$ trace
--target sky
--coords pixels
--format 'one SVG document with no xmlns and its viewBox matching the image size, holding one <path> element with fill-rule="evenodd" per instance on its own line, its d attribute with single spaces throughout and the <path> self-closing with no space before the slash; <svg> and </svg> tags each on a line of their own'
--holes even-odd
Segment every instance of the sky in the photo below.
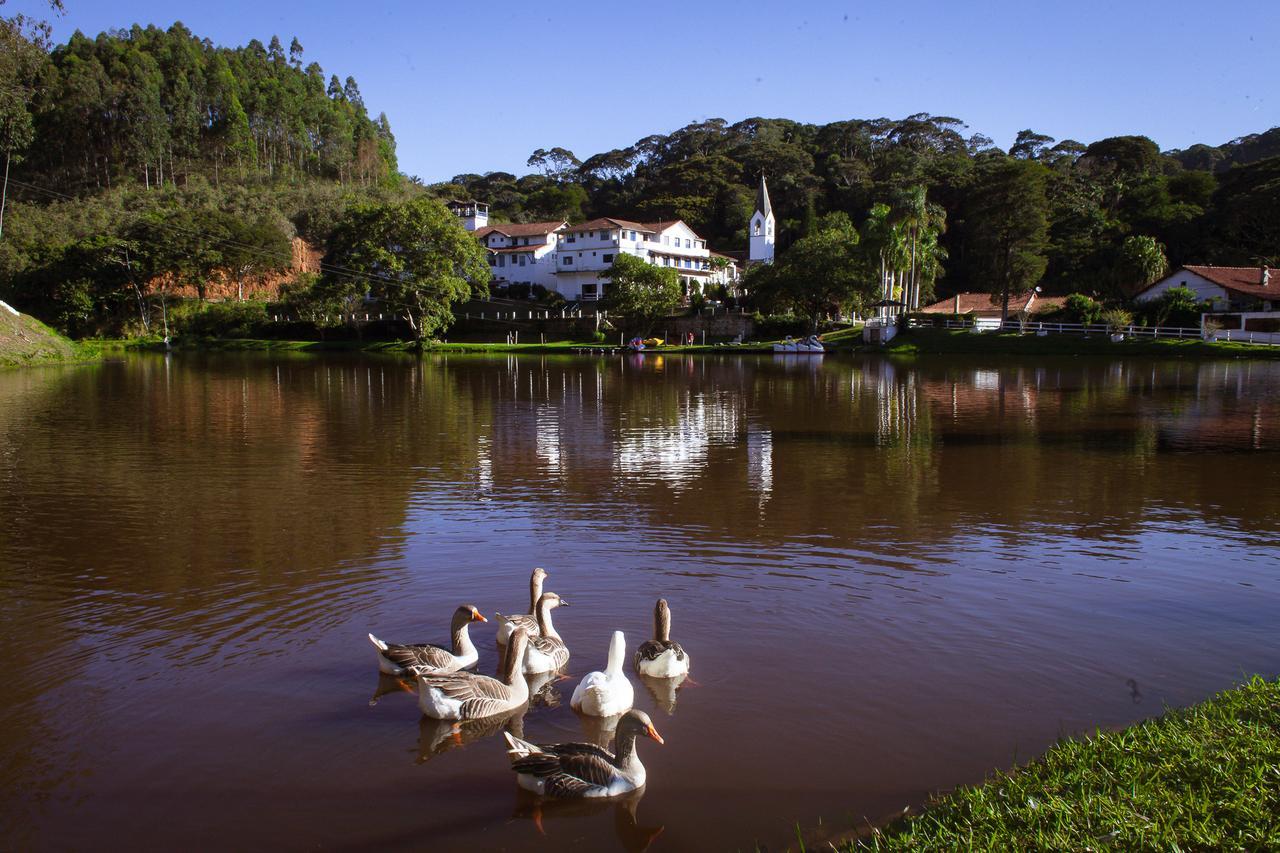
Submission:
<svg viewBox="0 0 1280 853">
<path fill-rule="evenodd" d="M 583 158 L 703 119 L 785 118 L 815 123 L 926 112 L 957 117 L 1006 149 L 1021 128 L 1086 143 L 1115 134 L 1144 134 L 1166 149 L 1222 142 L 1280 124 L 1280 4 L 1275 0 L 1053 2 L 770 2 L 607 2 L 453 2 L 182 0 L 65 0 L 66 14 L 52 19 L 59 41 L 78 29 L 92 36 L 105 29 L 181 21 L 197 35 L 227 46 L 295 36 L 327 73 L 356 77 L 371 115 L 386 111 L 396 136 L 401 170 L 434 183 L 467 172 L 507 171 L 524 175 L 531 151 L 561 145 Z M 45 0 L 8 0 L 2 11 L 48 14 Z"/>
</svg>

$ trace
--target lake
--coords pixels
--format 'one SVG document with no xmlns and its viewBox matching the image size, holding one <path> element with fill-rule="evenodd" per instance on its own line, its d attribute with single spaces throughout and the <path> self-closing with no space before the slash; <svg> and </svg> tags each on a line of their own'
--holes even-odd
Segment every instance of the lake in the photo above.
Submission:
<svg viewBox="0 0 1280 853">
<path fill-rule="evenodd" d="M 1038 755 L 1059 737 L 1121 726 L 1280 668 L 1280 363 L 742 356 L 281 356 L 225 354 L 134 355 L 93 365 L 0 372 L 0 821 L 7 848 L 346 848 L 683 850 L 785 848 L 800 824 L 813 840 L 885 819 L 910 804 Z M 524 613 L 533 566 L 572 604 L 554 618 L 572 653 L 568 674 L 512 725 L 536 742 L 587 739 L 567 700 L 578 678 L 604 665 L 610 632 L 625 630 L 630 651 L 649 636 L 655 598 L 671 601 L 674 635 L 693 656 L 693 679 L 674 694 L 631 680 L 667 744 L 638 743 L 650 779 L 642 797 L 625 803 L 542 807 L 517 791 L 500 736 L 451 735 L 421 718 L 414 696 L 378 674 L 367 631 L 393 641 L 445 642 L 455 606 Z M 473 628 L 486 674 L 497 666 L 492 623 Z"/>
</svg>

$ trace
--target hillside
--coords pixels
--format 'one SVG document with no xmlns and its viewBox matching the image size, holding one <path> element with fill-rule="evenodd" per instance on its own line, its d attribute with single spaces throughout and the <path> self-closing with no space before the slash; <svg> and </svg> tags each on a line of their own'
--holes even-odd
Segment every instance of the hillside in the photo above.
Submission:
<svg viewBox="0 0 1280 853">
<path fill-rule="evenodd" d="M 75 360 L 82 355 L 75 345 L 30 316 L 19 314 L 5 303 L 0 302 L 0 368 Z"/>
</svg>

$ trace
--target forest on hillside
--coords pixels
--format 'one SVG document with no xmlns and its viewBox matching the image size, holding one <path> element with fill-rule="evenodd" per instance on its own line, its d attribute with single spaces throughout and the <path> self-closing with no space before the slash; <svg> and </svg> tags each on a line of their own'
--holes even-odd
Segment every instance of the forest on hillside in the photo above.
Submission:
<svg viewBox="0 0 1280 853">
<path fill-rule="evenodd" d="M 415 199 L 466 197 L 488 202 L 495 221 L 578 220 L 604 215 L 643 220 L 682 218 L 724 253 L 745 249 L 758 178 L 766 174 L 779 226 L 779 263 L 746 282 L 758 309 L 815 315 L 836 308 L 860 310 L 889 295 L 912 307 L 958 290 L 1008 291 L 1040 283 L 1049 293 L 1081 293 L 1117 302 L 1170 267 L 1183 263 L 1280 264 L 1280 127 L 1225 143 L 1164 152 L 1147 136 L 1128 135 L 1084 143 L 1023 130 L 1006 150 L 955 118 L 925 114 L 809 124 L 776 118 L 702 121 L 613 150 L 580 157 L 564 147 L 539 148 L 528 158 L 529 174 L 464 174 L 431 186 L 399 173 L 390 121 L 369 116 L 355 78 L 326 73 L 295 38 L 219 47 L 177 23 L 165 29 L 137 26 L 53 45 L 39 20 L 0 16 L 0 151 L 10 178 L 0 226 L 0 297 L 76 335 L 118 331 L 131 316 L 147 331 L 156 291 L 167 283 L 204 296 L 207 282 L 284 272 L 292 261 L 288 240 L 301 236 L 323 251 L 373 205 L 425 217 Z M 299 303 L 314 295 L 311 280 L 300 280 L 288 292 Z"/>
<path fill-rule="evenodd" d="M 721 251 L 745 248 L 758 175 L 766 174 L 784 248 L 807 233 L 824 214 L 843 211 L 860 230 L 881 204 L 889 206 L 889 218 L 918 218 L 927 204 L 937 232 L 939 291 L 983 290 L 990 277 L 986 207 L 1018 202 L 1029 216 L 1045 219 L 1043 284 L 1052 292 L 1087 291 L 1107 296 L 1129 287 L 1125 241 L 1143 236 L 1160 245 L 1169 263 L 1275 264 L 1280 258 L 1280 127 L 1219 145 L 1164 152 L 1146 136 L 1121 136 L 1084 144 L 1023 130 L 1006 151 L 953 117 L 919 114 L 900 119 L 852 119 L 818 126 L 782 119 L 752 118 L 732 124 L 719 118 L 690 124 L 672 133 L 650 135 L 625 148 L 581 157 L 562 147 L 536 150 L 528 161 L 536 172 L 520 177 L 504 172 L 459 175 L 435 188 L 440 194 L 472 197 L 489 203 L 495 216 L 519 221 L 561 217 L 577 219 L 608 215 L 644 220 L 682 217 Z M 1022 163 L 1020 179 L 1009 182 L 1008 161 Z"/>
</svg>

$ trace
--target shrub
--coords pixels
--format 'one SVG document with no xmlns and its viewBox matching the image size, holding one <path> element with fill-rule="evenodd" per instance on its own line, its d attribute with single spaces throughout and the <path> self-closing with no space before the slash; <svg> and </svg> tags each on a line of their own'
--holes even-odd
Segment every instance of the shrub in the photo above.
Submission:
<svg viewBox="0 0 1280 853">
<path fill-rule="evenodd" d="M 258 336 L 268 319 L 265 304 L 260 302 L 245 302 L 193 303 L 187 302 L 171 315 L 171 325 L 174 331 L 181 334 L 205 337 L 246 338 Z"/>
<path fill-rule="evenodd" d="M 1112 333 L 1119 333 L 1132 324 L 1133 318 L 1129 312 L 1119 308 L 1115 308 L 1106 311 L 1101 315 L 1101 319 Z"/>
<path fill-rule="evenodd" d="M 1073 321 L 1085 324 L 1093 324 L 1097 322 L 1102 312 L 1102 305 L 1087 295 L 1077 293 L 1073 293 L 1066 298 L 1064 307 L 1066 313 Z"/>
</svg>

